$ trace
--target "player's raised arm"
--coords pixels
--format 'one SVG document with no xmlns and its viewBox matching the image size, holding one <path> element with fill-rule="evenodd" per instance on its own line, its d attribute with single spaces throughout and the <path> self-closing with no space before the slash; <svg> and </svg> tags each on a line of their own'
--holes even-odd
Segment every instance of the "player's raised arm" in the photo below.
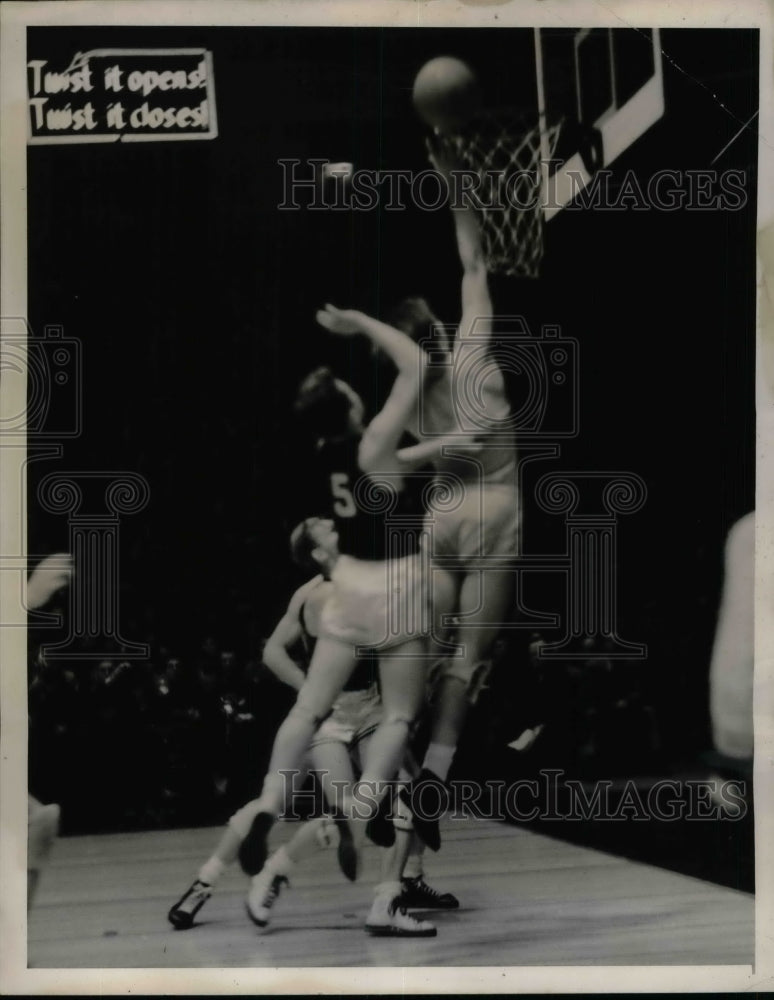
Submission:
<svg viewBox="0 0 774 1000">
<path fill-rule="evenodd" d="M 398 458 L 397 449 L 407 423 L 415 409 L 422 380 L 420 376 L 401 372 L 396 379 L 388 399 L 382 409 L 367 427 L 361 440 L 358 455 L 358 462 L 362 471 L 368 473 L 385 473 L 406 471 Z"/>
<path fill-rule="evenodd" d="M 363 433 L 358 452 L 358 462 L 362 471 L 368 473 L 398 473 L 404 469 L 396 456 L 398 443 L 414 410 L 425 373 L 427 355 L 409 337 L 392 327 L 356 310 L 341 310 L 328 305 L 317 313 L 318 322 L 332 332 L 343 335 L 364 334 L 390 357 L 398 369 L 398 374 L 386 403 Z"/>
<path fill-rule="evenodd" d="M 302 633 L 300 622 L 300 613 L 307 596 L 322 580 L 322 576 L 317 576 L 300 587 L 294 594 L 285 613 L 266 642 L 263 653 L 263 662 L 279 680 L 298 691 L 305 681 L 305 673 L 290 656 L 288 651 L 301 639 Z"/>
<path fill-rule="evenodd" d="M 462 164 L 443 151 L 438 144 L 428 140 L 428 153 L 433 166 L 446 177 L 452 197 L 451 206 L 459 255 L 463 270 L 461 295 L 462 301 L 462 315 L 459 328 L 459 336 L 462 340 L 471 335 L 474 322 L 476 337 L 488 335 L 491 331 L 492 304 L 488 284 L 488 273 L 482 245 L 480 226 L 475 209 L 468 203 L 455 200 L 455 188 L 452 175 L 454 171 L 462 168 Z"/>
<path fill-rule="evenodd" d="M 329 303 L 315 315 L 318 323 L 331 332 L 347 336 L 359 333 L 366 336 L 392 360 L 399 372 L 413 374 L 424 367 L 425 357 L 421 348 L 402 332 L 387 324 L 356 310 L 341 310 Z"/>
</svg>

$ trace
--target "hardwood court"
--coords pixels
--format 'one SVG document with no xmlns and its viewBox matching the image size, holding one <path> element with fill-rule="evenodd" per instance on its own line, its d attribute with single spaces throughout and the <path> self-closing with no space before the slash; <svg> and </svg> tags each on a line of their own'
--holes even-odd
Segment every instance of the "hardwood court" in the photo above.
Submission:
<svg viewBox="0 0 774 1000">
<path fill-rule="evenodd" d="M 261 933 L 248 921 L 242 904 L 246 881 L 237 867 L 225 875 L 193 929 L 176 933 L 166 921 L 166 911 L 190 883 L 217 839 L 220 830 L 203 829 L 64 838 L 57 844 L 29 920 L 28 965 L 39 968 L 92 968 L 352 966 L 442 966 L 751 964 L 754 946 L 754 902 L 751 895 L 500 823 L 469 820 L 445 823 L 442 852 L 426 857 L 427 880 L 438 889 L 453 891 L 462 901 L 459 911 L 426 915 L 438 925 L 437 938 L 390 940 L 369 937 L 362 928 L 378 872 L 378 850 L 370 846 L 365 851 L 365 871 L 358 884 L 347 883 L 339 873 L 334 851 L 328 849 L 298 869 L 291 888 L 281 895 L 271 926 Z M 275 845 L 289 833 L 278 823 L 273 836 Z"/>
</svg>

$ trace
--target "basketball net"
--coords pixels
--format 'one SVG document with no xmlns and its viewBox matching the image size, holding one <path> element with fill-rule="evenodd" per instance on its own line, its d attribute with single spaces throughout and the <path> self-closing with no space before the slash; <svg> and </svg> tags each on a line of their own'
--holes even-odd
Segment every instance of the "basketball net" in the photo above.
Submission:
<svg viewBox="0 0 774 1000">
<path fill-rule="evenodd" d="M 484 255 L 489 273 L 532 278 L 538 277 L 544 252 L 543 213 L 544 189 L 547 181 L 548 161 L 553 156 L 562 122 L 546 128 L 530 123 L 528 117 L 506 112 L 492 112 L 475 118 L 460 134 L 437 134 L 434 141 L 446 152 L 455 156 L 465 167 L 478 175 L 479 185 L 469 203 L 479 211 Z"/>
</svg>

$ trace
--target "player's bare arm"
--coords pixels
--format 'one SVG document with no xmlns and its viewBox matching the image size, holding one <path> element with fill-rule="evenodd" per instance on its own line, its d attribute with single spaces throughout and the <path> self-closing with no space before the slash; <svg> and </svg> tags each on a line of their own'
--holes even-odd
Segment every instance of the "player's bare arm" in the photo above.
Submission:
<svg viewBox="0 0 774 1000">
<path fill-rule="evenodd" d="M 398 473 L 403 471 L 397 457 L 397 447 L 406 425 L 414 410 L 426 369 L 427 356 L 413 341 L 400 331 L 357 310 L 341 310 L 329 304 L 317 313 L 317 322 L 331 332 L 347 336 L 362 333 L 389 356 L 399 370 L 386 404 L 365 430 L 358 450 L 358 462 L 362 471 L 368 473 Z"/>
<path fill-rule="evenodd" d="M 263 655 L 263 661 L 279 680 L 298 691 L 305 681 L 305 673 L 290 656 L 288 651 L 301 639 L 302 633 L 300 622 L 300 612 L 308 596 L 317 585 L 324 579 L 319 575 L 300 587 L 294 594 L 285 613 L 278 623 L 265 645 Z"/>
<path fill-rule="evenodd" d="M 331 332 L 341 335 L 352 335 L 360 333 L 366 336 L 392 360 L 399 372 L 405 372 L 411 374 L 424 367 L 425 355 L 419 346 L 403 333 L 393 327 L 357 310 L 340 310 L 328 303 L 316 316 L 318 323 Z"/>
<path fill-rule="evenodd" d="M 368 473 L 387 473 L 404 471 L 397 455 L 397 448 L 405 427 L 415 408 L 422 380 L 421 375 L 417 373 L 408 374 L 401 371 L 396 380 L 389 397 L 381 411 L 371 422 L 362 437 L 358 454 L 358 461 L 362 471 Z"/>
<path fill-rule="evenodd" d="M 463 435 L 456 433 L 432 438 L 398 450 L 397 457 L 403 469 L 407 471 L 422 467 L 442 455 L 446 449 L 470 455 L 479 453 L 482 448 L 482 444 L 477 435 Z"/>
<path fill-rule="evenodd" d="M 474 208 L 468 203 L 458 204 L 452 203 L 451 207 L 459 256 L 463 269 L 461 296 L 462 300 L 462 315 L 459 327 L 459 339 L 463 340 L 471 335 L 474 322 L 477 341 L 491 332 L 492 305 L 488 284 L 487 268 L 482 245 L 479 221 Z M 431 163 L 447 180 L 450 190 L 454 190 L 452 179 L 453 171 L 462 169 L 463 164 L 444 151 L 429 139 L 427 146 Z"/>
</svg>

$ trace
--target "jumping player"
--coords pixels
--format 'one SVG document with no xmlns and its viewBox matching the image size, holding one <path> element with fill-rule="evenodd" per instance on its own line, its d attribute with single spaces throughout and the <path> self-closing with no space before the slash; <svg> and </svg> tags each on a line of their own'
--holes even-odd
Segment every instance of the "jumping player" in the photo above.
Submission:
<svg viewBox="0 0 774 1000">
<path fill-rule="evenodd" d="M 437 821 L 424 820 L 418 807 L 422 783 L 446 781 L 471 703 L 491 668 L 490 649 L 505 620 L 514 582 L 508 557 L 516 557 L 520 512 L 515 441 L 508 434 L 511 413 L 501 369 L 490 347 L 493 313 L 478 221 L 471 206 L 452 205 L 457 245 L 462 266 L 462 315 L 453 344 L 424 299 L 407 299 L 394 311 L 390 321 L 417 345 L 432 338 L 434 355 L 445 354 L 444 363 L 435 362 L 425 381 L 418 404 L 407 428 L 420 443 L 401 452 L 403 459 L 417 461 L 435 454 L 433 463 L 439 475 L 447 472 L 461 480 L 458 502 L 428 513 L 432 563 L 433 656 L 439 676 L 433 726 L 421 774 L 412 791 L 415 829 L 435 851 L 441 846 Z M 459 442 L 438 449 L 438 440 L 473 434 L 479 446 L 474 455 Z M 430 146 L 431 163 L 448 178 L 455 164 Z M 450 623 L 454 621 L 457 650 L 450 655 L 448 641 Z"/>
<path fill-rule="evenodd" d="M 330 524 L 311 517 L 297 527 L 291 537 L 291 553 L 300 566 L 318 571 L 316 576 L 297 590 L 264 649 L 264 662 L 281 681 L 299 690 L 304 681 L 304 669 L 291 654 L 298 652 L 302 664 L 309 663 L 319 631 L 322 610 L 333 589 L 329 577 L 337 555 L 316 544 L 318 537 L 329 538 Z M 327 801 L 336 809 L 336 789 L 351 785 L 364 757 L 369 740 L 382 716 L 373 659 L 362 658 L 329 716 L 314 735 L 309 753 L 310 767 L 320 777 Z M 366 926 L 370 934 L 386 936 L 433 936 L 436 930 L 428 921 L 419 921 L 405 912 L 406 908 L 451 909 L 459 905 L 453 895 L 439 893 L 423 881 L 422 845 L 411 829 L 410 815 L 405 806 L 398 808 L 395 823 L 395 848 L 385 856 L 382 881 L 376 888 L 374 901 Z M 315 854 L 323 846 L 327 846 L 337 837 L 335 825 L 327 818 L 317 818 L 302 824 L 290 841 L 272 854 L 260 874 L 253 879 L 246 909 L 251 920 L 262 928 L 269 923 L 272 907 L 300 861 Z M 188 929 L 226 867 L 236 859 L 241 837 L 230 825 L 225 831 L 215 851 L 199 871 L 198 878 L 169 912 L 169 921 L 178 929 Z"/>
<path fill-rule="evenodd" d="M 261 795 L 241 811 L 243 840 L 239 850 L 240 865 L 247 874 L 257 876 L 266 862 L 266 837 L 286 801 L 282 772 L 297 769 L 318 725 L 325 717 L 355 667 L 357 648 L 378 648 L 383 717 L 371 740 L 361 781 L 373 794 L 373 811 L 403 759 L 411 725 L 423 702 L 427 623 L 425 582 L 419 551 L 422 511 L 413 492 L 405 488 L 405 467 L 397 457 L 397 445 L 416 402 L 424 374 L 424 357 L 418 358 L 415 346 L 398 331 L 358 313 L 340 314 L 331 307 L 317 314 L 319 323 L 339 335 L 364 334 L 393 360 L 399 372 L 382 411 L 364 428 L 362 402 L 352 389 L 325 370 L 313 373 L 302 386 L 296 408 L 318 435 L 318 477 L 325 485 L 341 551 L 331 575 L 334 589 L 322 612 L 319 639 L 295 704 L 279 729 Z M 339 822 L 339 860 L 357 866 L 356 838 L 361 836 L 362 823 L 348 823 L 347 819 L 369 820 L 370 810 L 356 811 L 350 799 Z M 389 538 L 389 560 L 385 521 L 390 518 L 404 527 Z"/>
</svg>

